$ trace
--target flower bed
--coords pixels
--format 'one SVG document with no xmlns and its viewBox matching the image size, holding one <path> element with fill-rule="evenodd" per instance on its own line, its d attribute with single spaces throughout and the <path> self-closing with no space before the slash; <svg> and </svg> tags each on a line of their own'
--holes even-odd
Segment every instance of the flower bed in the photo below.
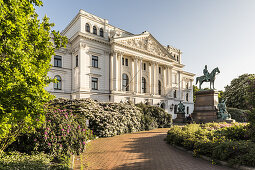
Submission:
<svg viewBox="0 0 255 170">
<path fill-rule="evenodd" d="M 193 151 L 194 156 L 200 155 L 204 155 L 216 160 L 226 161 L 230 164 L 244 165 L 255 167 L 255 143 L 251 141 L 249 136 L 247 134 L 248 127 L 247 124 L 242 124 L 212 123 L 208 123 L 206 124 L 192 124 L 184 126 L 185 127 L 174 126 L 168 131 L 167 138 L 167 142 L 171 144 L 180 146 Z"/>
<path fill-rule="evenodd" d="M 129 133 L 161 127 L 170 127 L 172 122 L 170 115 L 160 108 L 155 106 L 148 106 L 153 114 L 148 114 L 144 112 L 142 108 L 138 107 L 133 104 L 129 103 L 102 103 L 94 101 L 90 99 L 73 100 L 61 99 L 56 99 L 51 102 L 51 106 L 60 108 L 65 109 L 77 116 L 76 119 L 79 122 L 85 122 L 85 120 L 89 120 L 89 128 L 94 131 L 92 132 L 96 135 L 100 137 L 108 137 L 117 135 L 125 133 Z M 149 120 L 152 120 L 150 126 L 147 124 Z"/>
</svg>

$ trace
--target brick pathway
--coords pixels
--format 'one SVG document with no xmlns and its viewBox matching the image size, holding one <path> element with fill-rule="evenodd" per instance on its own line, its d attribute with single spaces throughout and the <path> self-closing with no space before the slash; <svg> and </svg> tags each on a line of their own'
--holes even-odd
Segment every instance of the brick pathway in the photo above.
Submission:
<svg viewBox="0 0 255 170">
<path fill-rule="evenodd" d="M 81 165 L 85 169 L 114 169 L 118 170 L 127 169 L 134 169 L 157 170 L 230 170 L 231 168 L 215 165 L 208 161 L 203 160 L 199 158 L 195 158 L 190 154 L 180 150 L 176 149 L 169 145 L 164 141 L 168 129 L 156 129 L 151 131 L 147 131 L 130 134 L 126 134 L 118 136 L 107 138 L 102 138 L 92 141 L 86 152 L 82 156 L 82 158 L 75 159 L 75 169 L 81 169 Z"/>
</svg>

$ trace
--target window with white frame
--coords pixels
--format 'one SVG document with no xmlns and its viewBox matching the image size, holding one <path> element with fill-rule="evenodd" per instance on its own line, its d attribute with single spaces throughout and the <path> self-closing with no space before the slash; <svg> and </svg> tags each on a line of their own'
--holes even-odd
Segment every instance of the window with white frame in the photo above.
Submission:
<svg viewBox="0 0 255 170">
<path fill-rule="evenodd" d="M 98 90 L 98 78 L 93 77 L 92 76 L 91 81 L 92 90 Z"/>
<path fill-rule="evenodd" d="M 62 57 L 57 55 L 55 56 L 54 57 L 54 67 L 62 67 Z"/>
<path fill-rule="evenodd" d="M 54 78 L 56 79 L 56 82 L 54 84 L 54 90 L 61 90 L 62 88 L 62 80 L 60 76 L 58 75 L 57 74 Z"/>
<path fill-rule="evenodd" d="M 98 68 L 98 56 L 96 56 L 92 55 L 92 67 Z"/>
</svg>

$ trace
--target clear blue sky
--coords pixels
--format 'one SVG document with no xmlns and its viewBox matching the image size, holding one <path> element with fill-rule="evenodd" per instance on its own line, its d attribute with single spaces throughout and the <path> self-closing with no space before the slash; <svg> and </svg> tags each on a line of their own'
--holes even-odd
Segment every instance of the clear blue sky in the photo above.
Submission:
<svg viewBox="0 0 255 170">
<path fill-rule="evenodd" d="M 182 61 L 185 65 L 185 70 L 194 73 L 198 76 L 202 75 L 204 65 L 207 64 L 209 72 L 214 68 L 218 66 L 221 72 L 217 77 L 215 84 L 215 88 L 222 91 L 226 85 L 230 84 L 231 80 L 245 73 L 255 73 L 255 0 L 156 0 L 68 0 L 43 0 L 44 6 L 36 9 L 41 18 L 46 14 L 55 24 L 54 30 L 63 30 L 80 9 L 82 9 L 88 12 L 108 20 L 110 24 L 135 34 L 138 34 L 146 30 L 150 32 L 162 45 L 170 45 L 183 50 Z"/>
</svg>

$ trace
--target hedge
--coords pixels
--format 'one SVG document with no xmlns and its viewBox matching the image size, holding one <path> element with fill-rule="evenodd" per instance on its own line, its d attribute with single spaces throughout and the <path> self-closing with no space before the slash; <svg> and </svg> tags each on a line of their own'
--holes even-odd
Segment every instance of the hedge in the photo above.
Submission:
<svg viewBox="0 0 255 170">
<path fill-rule="evenodd" d="M 168 132 L 166 140 L 169 144 L 176 145 L 180 146 L 193 151 L 194 156 L 203 155 L 213 158 L 212 159 L 225 161 L 230 164 L 243 165 L 255 167 L 255 143 L 250 140 L 252 137 L 247 135 L 248 127 L 250 127 L 246 124 L 242 124 L 210 123 L 205 124 L 194 124 L 186 125 L 183 127 L 177 126 L 173 126 Z"/>
<path fill-rule="evenodd" d="M 89 128 L 94 131 L 92 133 L 100 137 L 108 137 L 117 135 L 125 133 L 129 133 L 161 127 L 170 127 L 172 123 L 172 119 L 170 114 L 168 114 L 162 109 L 156 106 L 139 105 L 137 106 L 131 103 L 115 103 L 97 102 L 93 100 L 89 99 L 76 99 L 72 100 L 64 99 L 55 99 L 49 104 L 53 107 L 57 107 L 71 112 L 75 115 L 77 115 L 77 121 L 89 120 Z"/>
</svg>

